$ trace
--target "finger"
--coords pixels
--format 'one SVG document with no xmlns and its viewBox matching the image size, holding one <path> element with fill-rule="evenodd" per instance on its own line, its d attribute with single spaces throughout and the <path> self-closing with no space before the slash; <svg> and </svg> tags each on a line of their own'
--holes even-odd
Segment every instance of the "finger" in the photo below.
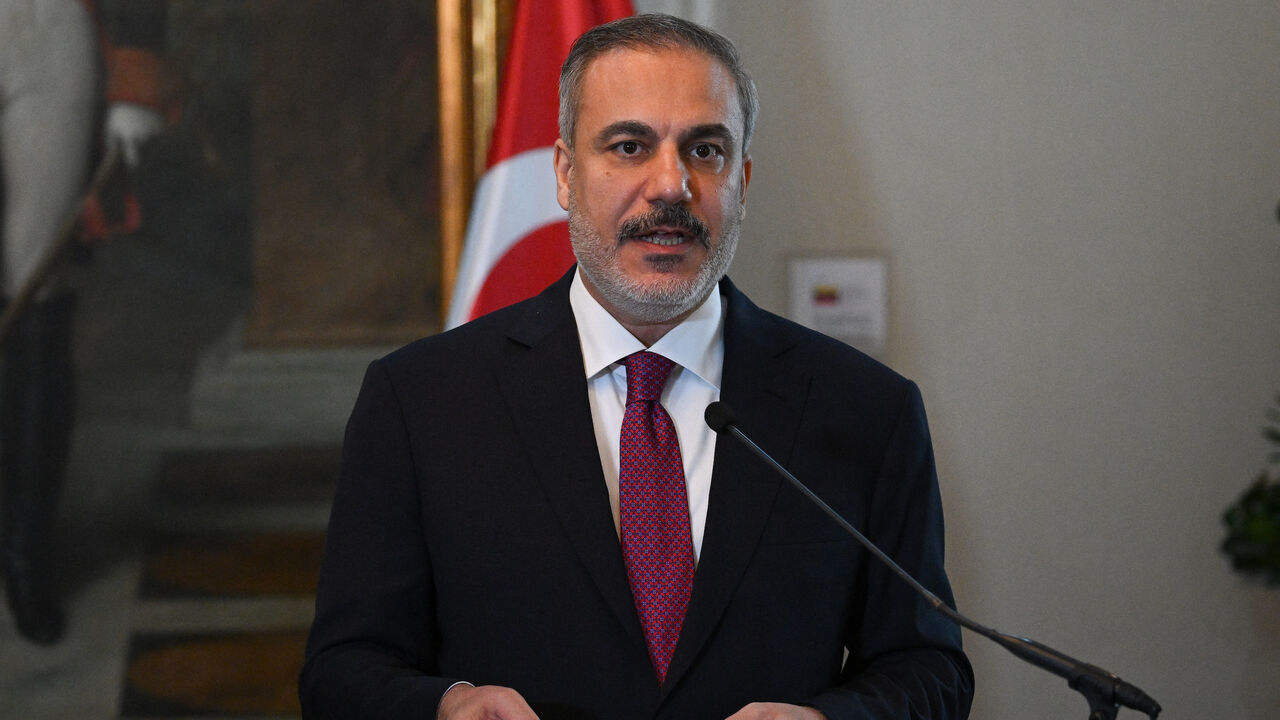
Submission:
<svg viewBox="0 0 1280 720">
<path fill-rule="evenodd" d="M 519 693 L 510 688 L 495 686 L 477 686 L 459 685 L 449 690 L 442 699 L 436 715 L 439 720 L 538 720 L 537 716 Z"/>
<path fill-rule="evenodd" d="M 497 712 L 497 720 L 539 720 L 536 714 L 521 695 L 515 691 L 508 688 L 502 688 L 506 692 L 501 695 Z"/>
<path fill-rule="evenodd" d="M 740 710 L 725 720 L 826 720 L 824 715 L 812 707 L 775 703 L 751 703 Z"/>
</svg>

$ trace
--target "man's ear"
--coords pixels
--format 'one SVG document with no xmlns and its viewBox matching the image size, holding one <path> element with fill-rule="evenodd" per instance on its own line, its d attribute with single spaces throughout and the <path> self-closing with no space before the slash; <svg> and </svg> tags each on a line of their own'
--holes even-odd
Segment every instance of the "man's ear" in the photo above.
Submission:
<svg viewBox="0 0 1280 720">
<path fill-rule="evenodd" d="M 569 188 L 570 176 L 572 169 L 572 153 L 563 139 L 557 139 L 554 148 L 554 166 L 557 184 L 557 200 L 562 209 L 568 210 L 570 192 Z"/>
<path fill-rule="evenodd" d="M 752 161 L 750 156 L 746 155 L 743 159 L 742 178 L 742 182 L 740 192 L 740 202 L 743 208 L 743 212 L 745 216 L 745 203 L 748 187 L 751 179 Z"/>
</svg>

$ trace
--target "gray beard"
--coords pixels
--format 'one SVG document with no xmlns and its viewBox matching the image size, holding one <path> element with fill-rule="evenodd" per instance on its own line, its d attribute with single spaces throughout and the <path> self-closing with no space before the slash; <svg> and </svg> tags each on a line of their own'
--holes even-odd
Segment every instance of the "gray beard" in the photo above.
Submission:
<svg viewBox="0 0 1280 720">
<path fill-rule="evenodd" d="M 651 284 L 636 282 L 628 278 L 616 259 L 624 239 L 616 238 L 612 244 L 604 242 L 598 232 L 576 209 L 576 203 L 571 194 L 569 205 L 569 225 L 571 242 L 581 272 L 611 306 L 620 312 L 629 320 L 645 324 L 664 323 L 692 311 L 706 299 L 726 273 L 733 259 L 738 241 L 741 216 L 728 218 L 717 241 L 710 244 L 710 252 L 699 267 L 694 278 L 686 281 L 673 275 L 670 279 Z"/>
</svg>

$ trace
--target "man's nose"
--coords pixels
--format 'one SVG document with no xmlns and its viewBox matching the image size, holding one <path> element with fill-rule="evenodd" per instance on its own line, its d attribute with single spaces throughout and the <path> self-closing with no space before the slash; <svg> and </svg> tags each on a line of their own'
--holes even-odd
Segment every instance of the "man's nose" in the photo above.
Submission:
<svg viewBox="0 0 1280 720">
<path fill-rule="evenodd" d="M 676 205 L 690 201 L 692 196 L 689 184 L 689 173 L 685 160 L 677 148 L 664 146 L 653 158 L 652 171 L 647 190 L 647 199 L 651 202 Z"/>
</svg>

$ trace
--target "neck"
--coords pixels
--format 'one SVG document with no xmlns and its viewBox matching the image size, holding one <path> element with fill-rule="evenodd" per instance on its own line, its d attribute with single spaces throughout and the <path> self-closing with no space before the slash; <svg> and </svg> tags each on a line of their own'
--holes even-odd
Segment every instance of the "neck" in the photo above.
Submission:
<svg viewBox="0 0 1280 720">
<path fill-rule="evenodd" d="M 687 317 L 690 313 L 687 312 L 677 318 L 659 323 L 636 323 L 615 316 L 619 323 L 648 348 L 657 342 Z"/>
</svg>

